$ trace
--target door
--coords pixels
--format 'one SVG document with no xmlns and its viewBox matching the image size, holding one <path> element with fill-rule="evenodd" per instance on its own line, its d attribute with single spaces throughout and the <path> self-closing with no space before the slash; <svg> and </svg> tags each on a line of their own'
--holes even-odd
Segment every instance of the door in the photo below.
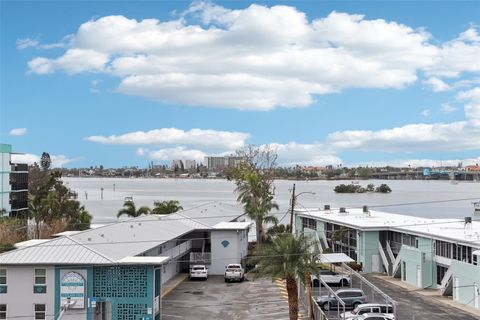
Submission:
<svg viewBox="0 0 480 320">
<path fill-rule="evenodd" d="M 421 266 L 419 265 L 417 265 L 417 269 L 416 271 L 417 275 L 416 279 L 417 277 L 417 286 L 418 288 L 422 288 L 423 287 L 422 282 L 422 273 Z"/>
<path fill-rule="evenodd" d="M 93 318 L 95 320 L 112 320 L 112 309 L 111 302 L 97 302 L 96 305 Z"/>
<path fill-rule="evenodd" d="M 406 281 L 406 262 L 404 261 L 402 261 L 402 271 L 401 269 L 402 275 L 402 281 Z"/>
<path fill-rule="evenodd" d="M 380 272 L 380 266 L 379 261 L 380 263 L 379 255 L 372 255 L 372 272 L 376 272 L 376 273 Z"/>
</svg>

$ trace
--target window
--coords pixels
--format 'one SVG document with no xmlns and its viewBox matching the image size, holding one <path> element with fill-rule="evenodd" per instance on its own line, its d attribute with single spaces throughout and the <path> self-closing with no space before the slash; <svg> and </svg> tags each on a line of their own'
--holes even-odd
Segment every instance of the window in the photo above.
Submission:
<svg viewBox="0 0 480 320">
<path fill-rule="evenodd" d="M 306 228 L 313 230 L 317 230 L 316 221 L 317 220 L 306 218 L 302 218 L 302 231 Z"/>
<path fill-rule="evenodd" d="M 34 284 L 37 285 L 46 285 L 46 269 L 35 269 L 35 279 Z"/>
<path fill-rule="evenodd" d="M 0 285 L 6 285 L 7 283 L 7 270 L 5 269 L 0 269 Z"/>
<path fill-rule="evenodd" d="M 6 318 L 7 314 L 7 305 L 5 304 L 0 304 L 0 319 L 8 319 Z"/>
<path fill-rule="evenodd" d="M 34 309 L 34 319 L 37 320 L 42 320 L 46 319 L 46 309 L 45 304 L 35 304 Z"/>
</svg>

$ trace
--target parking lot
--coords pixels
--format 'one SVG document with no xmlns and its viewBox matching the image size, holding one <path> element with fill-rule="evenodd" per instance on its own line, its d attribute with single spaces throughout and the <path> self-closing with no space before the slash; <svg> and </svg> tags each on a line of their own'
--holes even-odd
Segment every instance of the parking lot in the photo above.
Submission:
<svg viewBox="0 0 480 320">
<path fill-rule="evenodd" d="M 288 312 L 288 304 L 284 287 L 280 282 L 273 282 L 268 278 L 254 279 L 247 275 L 245 281 L 241 283 L 225 283 L 223 276 L 209 276 L 208 280 L 186 280 L 173 290 L 163 299 L 162 312 L 162 319 L 168 320 L 189 319 L 254 319 L 277 320 L 289 319 Z"/>
<path fill-rule="evenodd" d="M 367 280 L 374 284 L 378 288 L 388 295 L 397 302 L 397 319 L 406 320 L 427 320 L 434 319 L 465 320 L 473 320 L 477 318 L 471 314 L 454 307 L 441 303 L 432 298 L 420 294 L 414 291 L 406 289 L 386 281 L 379 277 L 368 275 L 364 275 Z M 363 284 L 362 289 L 367 297 L 369 302 L 379 303 L 383 304 L 387 303 L 380 295 L 376 294 L 368 287 Z M 330 319 L 339 319 L 337 310 L 331 310 L 326 313 Z M 354 278 L 352 285 L 355 288 L 360 288 L 359 282 Z M 327 288 L 322 288 L 321 294 L 327 294 Z M 332 287 L 333 290 L 337 290 L 342 287 Z"/>
</svg>

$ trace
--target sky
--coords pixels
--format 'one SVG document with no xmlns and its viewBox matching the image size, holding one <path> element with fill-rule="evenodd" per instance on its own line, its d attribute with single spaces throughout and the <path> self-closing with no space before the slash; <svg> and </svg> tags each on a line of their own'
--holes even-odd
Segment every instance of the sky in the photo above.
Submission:
<svg viewBox="0 0 480 320">
<path fill-rule="evenodd" d="M 206 155 L 227 155 L 249 144 L 270 145 L 278 151 L 280 165 L 361 165 L 432 166 L 480 163 L 480 2 L 474 1 L 76 1 L 0 1 L 0 142 L 13 145 L 17 161 L 36 161 L 43 151 L 49 152 L 55 166 L 70 167 L 102 166 L 106 167 L 135 166 L 146 167 L 148 163 L 167 164 L 174 159 L 193 159 L 201 162 Z"/>
</svg>

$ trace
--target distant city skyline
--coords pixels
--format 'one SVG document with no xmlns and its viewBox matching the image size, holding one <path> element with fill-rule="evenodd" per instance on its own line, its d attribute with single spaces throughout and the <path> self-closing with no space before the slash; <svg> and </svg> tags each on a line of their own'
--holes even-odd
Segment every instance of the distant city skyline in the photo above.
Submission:
<svg viewBox="0 0 480 320">
<path fill-rule="evenodd" d="M 170 164 L 172 160 L 187 159 L 200 163 L 207 156 L 225 156 L 249 144 L 271 144 L 278 152 L 280 165 L 314 165 L 432 166 L 480 163 L 480 4 L 475 1 L 284 1 L 277 3 L 270 1 L 187 1 L 121 1 L 72 2 L 44 1 L 27 2 L 1 1 L 1 54 L 0 143 L 11 143 L 19 161 L 36 162 L 43 151 L 50 152 L 54 167 L 86 167 L 100 165 L 107 167 L 135 166 L 146 167 L 151 161 Z"/>
</svg>

